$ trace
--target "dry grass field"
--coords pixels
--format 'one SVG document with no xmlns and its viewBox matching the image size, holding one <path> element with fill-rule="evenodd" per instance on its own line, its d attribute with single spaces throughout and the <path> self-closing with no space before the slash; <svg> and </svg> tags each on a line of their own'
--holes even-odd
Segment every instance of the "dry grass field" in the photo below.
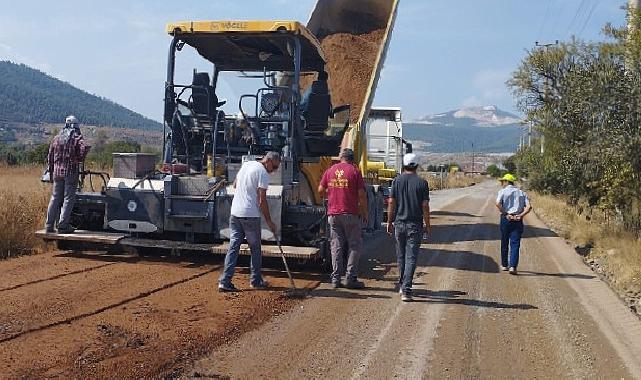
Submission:
<svg viewBox="0 0 641 380">
<path fill-rule="evenodd" d="M 0 166 L 0 259 L 15 256 L 39 252 L 45 248 L 43 242 L 34 236 L 35 231 L 44 227 L 45 215 L 51 191 L 51 185 L 39 182 L 42 170 L 41 166 Z M 483 177 L 471 177 L 460 175 L 451 175 L 445 179 L 442 188 L 439 177 L 427 177 L 431 189 L 435 190 L 443 188 L 455 188 L 466 187 L 483 180 Z"/>
<path fill-rule="evenodd" d="M 615 225 L 610 223 L 598 213 L 594 213 L 588 218 L 583 214 L 578 213 L 574 207 L 568 205 L 561 199 L 550 196 L 541 195 L 531 192 L 532 203 L 535 211 L 552 228 L 560 235 L 576 244 L 579 252 L 587 255 L 585 259 L 592 267 L 596 271 L 605 276 L 615 289 L 625 298 L 635 298 L 641 296 L 641 240 L 633 234 L 623 231 Z"/>
<path fill-rule="evenodd" d="M 454 174 L 445 176 L 442 184 L 440 177 L 437 177 L 429 175 L 425 175 L 423 176 L 428 182 L 430 190 L 450 189 L 467 187 L 485 180 L 485 176 L 466 176 L 461 173 Z"/>
<path fill-rule="evenodd" d="M 18 167 L 0 166 L 0 258 L 32 253 L 42 250 L 44 246 L 42 242 L 34 236 L 34 231 L 43 228 L 46 210 L 50 195 L 50 185 L 39 182 L 42 168 L 38 166 L 22 166 Z"/>
</svg>

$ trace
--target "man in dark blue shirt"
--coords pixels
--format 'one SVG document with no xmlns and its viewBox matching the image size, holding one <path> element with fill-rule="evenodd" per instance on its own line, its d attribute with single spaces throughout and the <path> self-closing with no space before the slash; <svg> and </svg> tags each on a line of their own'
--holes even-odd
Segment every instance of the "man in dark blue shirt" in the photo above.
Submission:
<svg viewBox="0 0 641 380">
<path fill-rule="evenodd" d="M 394 235 L 396 239 L 396 249 L 399 274 L 399 290 L 402 301 L 412 301 L 412 283 L 421 242 L 424 233 L 429 234 L 431 228 L 430 221 L 429 198 L 429 187 L 426 181 L 417 175 L 418 161 L 416 154 L 408 153 L 403 158 L 403 173 L 393 181 L 390 194 L 390 200 L 388 204 L 388 211 L 387 232 Z"/>
</svg>

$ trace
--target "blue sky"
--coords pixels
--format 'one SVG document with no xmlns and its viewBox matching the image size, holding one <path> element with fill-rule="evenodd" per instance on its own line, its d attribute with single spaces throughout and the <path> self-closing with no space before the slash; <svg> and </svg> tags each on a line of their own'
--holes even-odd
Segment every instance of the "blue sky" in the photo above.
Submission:
<svg viewBox="0 0 641 380">
<path fill-rule="evenodd" d="M 399 12 L 384 70 L 376 92 L 375 105 L 402 106 L 405 121 L 469 105 L 496 105 L 507 111 L 515 111 L 514 102 L 504 84 L 525 54 L 538 41 L 568 40 L 573 34 L 588 40 L 602 40 L 600 30 L 607 21 L 620 26 L 625 20 L 622 0 L 400 0 Z M 170 39 L 164 32 L 165 23 L 172 21 L 214 19 L 292 19 L 306 22 L 316 0 L 255 0 L 132 1 L 120 0 L 102 1 L 62 0 L 58 1 L 0 0 L 0 59 L 23 63 L 39 69 L 89 92 L 108 98 L 156 120 L 161 120 L 167 49 Z M 220 90 L 230 92 L 230 99 L 237 95 L 236 80 L 229 79 Z M 188 75 L 197 60 L 191 56 L 178 69 Z"/>
</svg>

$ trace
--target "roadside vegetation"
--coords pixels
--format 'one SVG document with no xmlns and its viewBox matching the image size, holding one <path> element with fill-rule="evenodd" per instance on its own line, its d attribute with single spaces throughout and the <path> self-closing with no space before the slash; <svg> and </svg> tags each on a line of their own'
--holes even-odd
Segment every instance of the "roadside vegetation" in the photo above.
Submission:
<svg viewBox="0 0 641 380">
<path fill-rule="evenodd" d="M 478 175 L 474 176 L 467 176 L 462 173 L 451 173 L 449 174 L 445 173 L 442 182 L 440 175 L 429 175 L 423 174 L 423 176 L 428 182 L 430 190 L 452 189 L 457 188 L 462 188 L 470 186 L 482 182 L 486 177 Z"/>
<path fill-rule="evenodd" d="M 139 152 L 156 154 L 158 162 L 160 159 L 160 150 L 154 147 L 139 144 L 135 141 L 121 140 L 108 141 L 105 135 L 99 133 L 94 140 L 87 142 L 92 145 L 85 164 L 89 167 L 102 170 L 111 168 L 112 164 L 112 154 L 116 152 L 125 153 L 135 153 Z M 49 145 L 49 143 L 32 145 L 4 144 L 0 143 L 0 163 L 6 166 L 29 165 L 42 165 L 43 169 L 46 161 Z"/>
<path fill-rule="evenodd" d="M 635 233 L 623 230 L 600 214 L 588 214 L 559 197 L 531 192 L 529 194 L 535 209 L 536 214 L 544 220 L 548 226 L 561 236 L 575 243 L 575 250 L 584 257 L 585 262 L 597 273 L 603 276 L 624 300 L 630 308 L 641 315 L 641 261 L 639 256 L 641 251 L 641 242 Z"/>
<path fill-rule="evenodd" d="M 508 83 L 517 99 L 519 108 L 537 131 L 532 146 L 523 148 L 505 164 L 508 170 L 513 170 L 522 178 L 527 178 L 526 186 L 542 195 L 535 197 L 535 210 L 563 236 L 576 242 L 580 253 L 587 255 L 587 261 L 594 269 L 603 273 L 620 293 L 641 295 L 641 140 L 641 19 L 640 14 L 627 10 L 633 28 L 605 26 L 603 32 L 606 38 L 605 42 L 587 42 L 576 39 L 530 51 Z"/>
<path fill-rule="evenodd" d="M 21 166 L 11 166 L 0 164 L 0 199 L 2 199 L 2 207 L 0 207 L 0 259 L 14 256 L 39 252 L 44 248 L 43 242 L 35 237 L 34 232 L 39 229 L 44 228 L 45 215 L 50 195 L 50 185 L 39 182 L 42 171 L 42 166 L 27 165 Z"/>
</svg>

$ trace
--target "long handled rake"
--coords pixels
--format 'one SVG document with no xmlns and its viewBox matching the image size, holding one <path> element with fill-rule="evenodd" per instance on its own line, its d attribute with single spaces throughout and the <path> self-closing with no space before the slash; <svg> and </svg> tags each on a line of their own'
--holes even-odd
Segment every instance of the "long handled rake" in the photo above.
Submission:
<svg viewBox="0 0 641 380">
<path fill-rule="evenodd" d="M 283 261 L 290 283 L 290 288 L 285 293 L 286 296 L 304 296 L 296 287 L 290 270 L 281 244 L 280 238 L 276 237 L 276 241 Z"/>
</svg>

